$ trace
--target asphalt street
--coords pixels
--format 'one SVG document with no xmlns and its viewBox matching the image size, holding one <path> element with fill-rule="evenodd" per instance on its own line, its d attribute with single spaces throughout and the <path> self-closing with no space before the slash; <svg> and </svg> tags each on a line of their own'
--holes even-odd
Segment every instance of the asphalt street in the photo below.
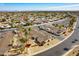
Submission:
<svg viewBox="0 0 79 59">
<path fill-rule="evenodd" d="M 67 51 L 63 49 L 67 48 L 69 50 L 70 48 L 71 50 L 73 46 L 79 44 L 79 22 L 79 18 L 78 16 L 77 25 L 75 29 L 74 28 L 74 33 L 67 39 L 63 42 L 56 46 L 48 50 L 38 54 L 35 56 L 60 56 L 67 52 Z M 9 36 L 11 36 L 13 35 L 10 35 L 11 34 L 9 33 L 7 34 L 8 33 L 4 33 L 6 34 L 4 38 L 3 37 L 0 41 L 0 45 L 1 49 L 0 50 L 0 54 L 2 54 L 6 51 L 4 50 L 10 49 L 8 47 L 8 44 L 11 38 L 7 39 Z M 76 38 L 78 41 L 77 41 L 74 43 L 71 42 L 75 40 Z M 78 14 L 75 15 L 79 16 Z M 46 23 L 47 24 L 42 24 L 44 25 L 48 24 Z M 51 24 L 50 22 L 49 24 Z M 37 26 L 36 24 L 35 26 Z M 5 43 L 5 44 L 4 45 L 4 43 Z M 6 48 L 7 48 L 8 49 L 6 49 Z M 2 51 L 2 49 L 3 49 L 3 50 Z"/>
<path fill-rule="evenodd" d="M 77 13 L 75 13 L 78 17 L 76 28 L 74 29 L 74 33 L 67 39 L 63 42 L 56 46 L 48 50 L 38 54 L 35 56 L 60 56 L 66 53 L 67 51 L 68 53 L 68 50 L 72 49 L 73 46 L 75 45 L 79 45 L 79 19 L 79 14 Z M 78 39 L 76 40 L 78 40 L 78 41 L 77 41 L 73 43 L 74 40 Z M 69 49 L 67 50 L 63 50 L 66 48 Z"/>
</svg>

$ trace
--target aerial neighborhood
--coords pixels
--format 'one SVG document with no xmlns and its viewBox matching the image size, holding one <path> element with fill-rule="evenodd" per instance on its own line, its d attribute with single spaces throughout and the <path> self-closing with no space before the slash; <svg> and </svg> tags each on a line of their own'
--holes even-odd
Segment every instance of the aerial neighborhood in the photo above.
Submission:
<svg viewBox="0 0 79 59">
<path fill-rule="evenodd" d="M 70 12 L 60 12 L 44 11 L 30 11 L 26 12 L 0 12 L 0 42 L 1 46 L 0 47 L 5 50 L 0 50 L 0 54 L 3 55 L 1 54 L 8 55 L 34 55 L 43 51 L 46 49 L 47 49 L 54 46 L 55 45 L 63 40 L 67 37 L 73 32 L 75 24 L 76 24 L 76 20 L 77 20 L 76 16 L 71 14 Z"/>
</svg>

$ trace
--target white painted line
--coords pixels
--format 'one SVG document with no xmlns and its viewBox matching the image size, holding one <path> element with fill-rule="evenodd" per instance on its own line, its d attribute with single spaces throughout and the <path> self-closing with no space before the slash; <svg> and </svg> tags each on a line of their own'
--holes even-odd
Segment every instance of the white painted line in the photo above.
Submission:
<svg viewBox="0 0 79 59">
<path fill-rule="evenodd" d="M 61 41 L 54 45 L 50 46 L 50 47 L 40 51 L 33 53 L 27 56 L 32 56 L 37 54 L 42 53 L 52 48 L 53 48 L 63 42 L 71 36 L 74 32 L 74 29 L 71 34 Z M 76 27 L 76 23 L 78 22 L 76 22 L 73 28 L 74 28 Z"/>
<path fill-rule="evenodd" d="M 71 34 L 61 41 L 54 45 L 50 46 L 50 47 L 45 49 L 32 54 L 30 55 L 35 55 L 46 51 L 52 48 L 53 48 L 66 40 L 74 33 L 74 29 Z M 77 28 L 76 27 L 77 22 L 75 22 L 73 29 Z M 78 18 L 77 17 L 77 19 L 78 19 Z"/>
</svg>

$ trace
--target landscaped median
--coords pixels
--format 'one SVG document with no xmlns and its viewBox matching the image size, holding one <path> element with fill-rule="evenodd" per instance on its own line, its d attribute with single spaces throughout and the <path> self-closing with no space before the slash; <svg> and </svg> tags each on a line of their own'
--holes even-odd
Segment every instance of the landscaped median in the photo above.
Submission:
<svg viewBox="0 0 79 59">
<path fill-rule="evenodd" d="M 63 55 L 64 56 L 79 56 L 79 45 L 76 45 L 72 47 L 68 52 Z"/>
</svg>

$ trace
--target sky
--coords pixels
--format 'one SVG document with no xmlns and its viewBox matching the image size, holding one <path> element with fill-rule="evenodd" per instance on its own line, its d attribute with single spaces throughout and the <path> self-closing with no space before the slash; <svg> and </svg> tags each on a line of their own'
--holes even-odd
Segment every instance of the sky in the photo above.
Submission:
<svg viewBox="0 0 79 59">
<path fill-rule="evenodd" d="M 65 3 L 0 3 L 0 11 L 34 11 L 38 10 L 47 11 L 55 11 L 68 10 L 79 10 L 79 4 Z"/>
</svg>

